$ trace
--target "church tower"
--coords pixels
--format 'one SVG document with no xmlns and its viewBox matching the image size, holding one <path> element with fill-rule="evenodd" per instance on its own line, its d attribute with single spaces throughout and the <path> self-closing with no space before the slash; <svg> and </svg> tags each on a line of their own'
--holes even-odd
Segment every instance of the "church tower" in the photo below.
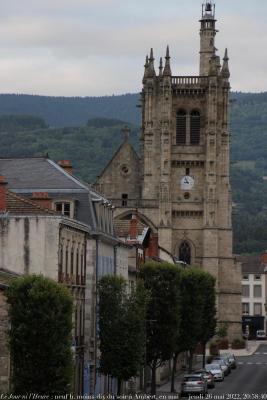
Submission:
<svg viewBox="0 0 267 400">
<path fill-rule="evenodd" d="M 200 25 L 200 59 L 198 76 L 177 76 L 172 74 L 170 52 L 167 46 L 164 64 L 160 58 L 158 74 L 156 73 L 153 49 L 146 58 L 142 94 L 142 125 L 140 143 L 140 159 L 138 168 L 128 165 L 128 170 L 132 169 L 132 177 L 123 180 L 121 172 L 116 181 L 112 172 L 115 193 L 125 192 L 132 181 L 138 182 L 127 196 L 127 202 L 123 205 L 109 192 L 111 172 L 100 176 L 98 183 L 102 184 L 101 188 L 117 207 L 116 214 L 119 218 L 136 209 L 150 224 L 158 238 L 159 245 L 174 255 L 181 261 L 189 265 L 195 265 L 212 274 L 217 279 L 218 323 L 229 323 L 229 334 L 232 336 L 241 334 L 241 271 L 232 254 L 232 204 L 229 177 L 229 110 L 230 76 L 227 49 L 225 52 L 222 65 L 215 46 L 216 27 L 215 4 L 208 0 L 203 4 Z M 119 156 L 121 165 L 128 164 L 122 148 Z"/>
</svg>

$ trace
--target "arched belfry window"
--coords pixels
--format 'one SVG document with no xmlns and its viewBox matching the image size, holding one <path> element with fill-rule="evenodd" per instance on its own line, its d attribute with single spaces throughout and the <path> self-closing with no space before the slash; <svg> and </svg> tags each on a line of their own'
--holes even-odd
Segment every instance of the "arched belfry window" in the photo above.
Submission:
<svg viewBox="0 0 267 400">
<path fill-rule="evenodd" d="M 194 145 L 198 145 L 200 141 L 200 115 L 199 111 L 195 110 L 193 110 L 190 115 L 190 144 Z"/>
<path fill-rule="evenodd" d="M 189 265 L 191 265 L 191 249 L 189 243 L 187 241 L 183 241 L 180 246 L 179 249 L 179 261 L 182 261 Z"/>
<path fill-rule="evenodd" d="M 186 111 L 184 110 L 178 110 L 176 117 L 176 144 L 181 145 L 186 144 Z"/>
</svg>

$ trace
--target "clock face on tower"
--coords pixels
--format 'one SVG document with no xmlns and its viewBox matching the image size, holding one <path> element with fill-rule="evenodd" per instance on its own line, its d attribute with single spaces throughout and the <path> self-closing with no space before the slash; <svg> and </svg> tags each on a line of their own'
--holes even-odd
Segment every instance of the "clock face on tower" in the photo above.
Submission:
<svg viewBox="0 0 267 400">
<path fill-rule="evenodd" d="M 182 177 L 180 183 L 182 191 L 183 190 L 189 190 L 193 189 L 194 185 L 195 181 L 194 183 L 194 178 L 188 175 L 186 175 Z"/>
</svg>

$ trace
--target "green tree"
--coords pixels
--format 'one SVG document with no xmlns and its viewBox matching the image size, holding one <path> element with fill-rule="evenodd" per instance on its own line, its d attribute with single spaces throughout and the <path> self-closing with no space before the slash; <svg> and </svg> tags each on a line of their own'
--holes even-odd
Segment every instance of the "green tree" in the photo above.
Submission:
<svg viewBox="0 0 267 400">
<path fill-rule="evenodd" d="M 7 296 L 9 306 L 9 314 L 11 326 L 10 333 L 10 347 L 12 363 L 12 392 L 19 395 L 31 393 L 45 394 L 51 396 L 70 393 L 71 388 L 73 365 L 71 350 L 72 310 L 72 298 L 67 288 L 43 276 L 30 275 L 20 278 L 11 283 Z"/>
<path fill-rule="evenodd" d="M 100 347 L 101 356 L 100 359 L 100 371 L 104 374 L 117 378 L 118 382 L 118 395 L 120 395 L 122 381 L 126 381 L 137 375 L 144 360 L 145 317 L 146 303 L 146 293 L 142 285 L 138 284 L 136 289 L 132 290 L 130 294 L 127 293 L 127 288 L 126 281 L 121 277 L 110 275 L 102 277 L 99 283 L 99 325 Z"/>
<path fill-rule="evenodd" d="M 203 272 L 203 276 L 201 288 L 202 288 L 204 297 L 204 302 L 202 319 L 201 330 L 201 340 L 203 351 L 202 363 L 204 368 L 206 361 L 206 347 L 207 343 L 215 334 L 217 321 L 216 318 L 216 295 L 215 288 L 216 280 L 211 274 Z"/>
<path fill-rule="evenodd" d="M 151 380 L 151 393 L 153 396 L 156 392 L 156 371 L 165 361 L 170 359 L 175 349 L 177 331 L 179 331 L 181 298 L 180 287 L 180 281 L 181 271 L 179 267 L 167 263 L 149 262 L 143 265 L 140 271 L 140 276 L 143 280 L 144 284 L 150 295 L 147 310 L 146 335 L 146 363 L 151 370 L 152 379 Z"/>
<path fill-rule="evenodd" d="M 189 371 L 192 371 L 192 362 L 195 349 L 198 343 L 206 344 L 206 343 L 214 334 L 216 325 L 215 290 L 215 280 L 211 275 L 197 268 L 190 267 L 182 271 L 181 290 L 182 299 L 181 301 L 182 307 L 180 328 L 177 332 L 176 339 L 176 347 L 173 356 L 173 364 L 171 384 L 171 391 L 175 392 L 174 382 L 177 360 L 180 353 L 185 351 L 189 351 Z"/>
</svg>

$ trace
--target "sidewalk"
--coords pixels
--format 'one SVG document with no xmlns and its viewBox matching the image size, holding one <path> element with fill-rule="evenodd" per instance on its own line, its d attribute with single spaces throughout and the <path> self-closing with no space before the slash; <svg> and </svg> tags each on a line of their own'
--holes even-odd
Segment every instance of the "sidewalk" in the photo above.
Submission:
<svg viewBox="0 0 267 400">
<path fill-rule="evenodd" d="M 220 352 L 222 353 L 229 352 L 233 354 L 238 357 L 245 356 L 249 356 L 253 354 L 257 349 L 261 343 L 254 341 L 248 341 L 248 344 L 246 349 L 237 349 L 221 350 Z"/>
</svg>

